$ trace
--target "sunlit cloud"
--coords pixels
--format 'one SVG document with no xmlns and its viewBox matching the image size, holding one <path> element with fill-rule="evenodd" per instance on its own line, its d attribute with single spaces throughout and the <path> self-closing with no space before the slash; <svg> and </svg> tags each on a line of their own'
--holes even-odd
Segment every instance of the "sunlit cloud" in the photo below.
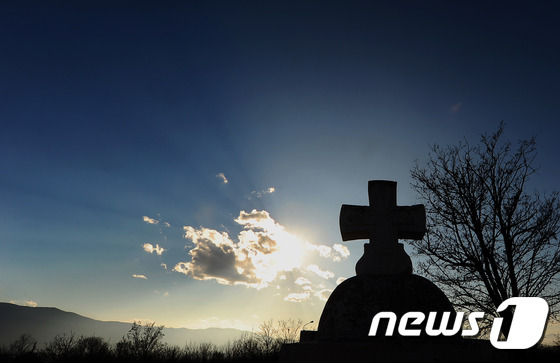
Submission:
<svg viewBox="0 0 560 363">
<path fill-rule="evenodd" d="M 340 244 L 335 244 L 331 246 L 314 244 L 303 240 L 288 232 L 285 227 L 275 221 L 266 210 L 253 209 L 249 212 L 241 210 L 234 221 L 243 228 L 234 238 L 227 232 L 203 227 L 183 226 L 184 238 L 191 241 L 194 246 L 188 245 L 189 260 L 176 262 L 172 268 L 164 263 L 160 264 L 165 270 L 169 269 L 198 280 L 210 280 L 223 285 L 241 285 L 259 289 L 271 286 L 281 290 L 291 290 L 298 287 L 305 291 L 301 292 L 291 291 L 285 301 L 302 301 L 315 297 L 324 300 L 325 286 L 313 284 L 310 274 L 325 280 L 335 277 L 333 272 L 321 269 L 318 265 L 314 264 L 304 267 L 304 260 L 316 253 L 320 256 L 336 262 L 348 257 L 350 253 L 346 247 Z M 147 253 L 161 255 L 167 250 L 158 244 L 144 243 L 143 248 Z M 158 224 L 159 221 L 145 216 L 144 220 L 151 224 Z M 132 275 L 136 278 L 147 279 L 145 275 Z M 160 223 L 165 226 L 167 222 Z"/>
<path fill-rule="evenodd" d="M 160 222 L 158 221 L 159 220 L 153 219 L 147 216 L 143 216 L 143 221 L 149 224 L 157 224 Z"/>
<path fill-rule="evenodd" d="M 264 210 L 260 211 L 254 209 L 248 213 L 244 211 L 241 211 L 238 217 L 234 221 L 239 224 L 244 226 L 247 229 L 256 229 L 265 231 L 271 234 L 277 234 L 284 230 L 284 227 L 274 221 L 270 216 L 268 212 Z"/>
<path fill-rule="evenodd" d="M 329 289 L 323 289 L 315 293 L 315 297 L 316 296 L 322 301 L 327 301 L 331 294 L 333 290 Z"/>
<path fill-rule="evenodd" d="M 133 274 L 132 277 L 135 278 L 142 279 L 146 279 L 148 278 L 144 275 L 138 274 Z"/>
<path fill-rule="evenodd" d="M 37 307 L 37 302 L 31 300 L 27 300 L 21 301 L 10 300 L 9 302 L 12 304 L 21 305 L 31 307 Z"/>
<path fill-rule="evenodd" d="M 185 262 L 180 262 L 173 268 L 173 272 L 174 271 L 188 275 L 189 273 L 190 264 L 189 264 Z"/>
<path fill-rule="evenodd" d="M 247 253 L 241 249 L 231 240 L 226 232 L 219 232 L 208 228 L 195 229 L 189 226 L 184 227 L 185 234 L 185 238 L 192 240 L 196 247 L 189 252 L 191 258 L 191 262 L 181 262 L 176 265 L 173 270 L 191 276 L 196 279 L 203 280 L 209 280 L 213 279 L 222 284 L 233 284 L 238 283 L 253 284 L 257 284 L 258 280 L 255 275 L 253 266 L 247 257 Z"/>
<path fill-rule="evenodd" d="M 321 270 L 317 265 L 314 264 L 307 266 L 306 270 L 314 273 L 320 277 L 324 279 L 330 279 L 330 278 L 334 277 L 334 273 L 330 272 L 331 271 Z"/>
<path fill-rule="evenodd" d="M 324 258 L 330 257 L 332 252 L 332 248 L 328 246 L 322 245 L 315 245 L 311 243 L 307 242 L 306 245 L 307 249 L 317 251 L 321 257 L 326 257 Z"/>
<path fill-rule="evenodd" d="M 235 221 L 244 228 L 237 236 L 236 242 L 230 237 L 228 233 L 206 228 L 182 227 L 185 233 L 184 237 L 192 241 L 195 246 L 188 252 L 192 260 L 177 263 L 173 270 L 200 280 L 214 280 L 220 284 L 233 285 L 240 284 L 257 288 L 267 287 L 274 279 L 281 279 L 285 272 L 300 268 L 306 251 L 305 242 L 287 232 L 283 226 L 274 221 L 267 211 L 258 211 L 254 209 L 250 212 L 241 211 Z"/>
<path fill-rule="evenodd" d="M 348 278 L 340 277 L 336 280 L 336 284 L 338 285 L 347 279 Z"/>
<path fill-rule="evenodd" d="M 333 247 L 334 251 L 335 251 L 339 254 L 342 259 L 348 258 L 350 256 L 350 252 L 348 248 L 346 246 L 339 244 L 334 244 Z"/>
<path fill-rule="evenodd" d="M 325 287 L 324 284 L 314 285 L 308 280 L 304 278 L 298 278 L 295 283 L 301 286 L 302 292 L 292 292 L 283 298 L 285 301 L 296 302 L 302 302 L 307 300 L 313 297 L 317 297 L 320 301 L 327 301 L 333 290 Z"/>
<path fill-rule="evenodd" d="M 267 188 L 267 189 L 259 191 L 252 191 L 249 196 L 246 196 L 247 199 L 257 198 L 261 198 L 266 195 L 274 193 L 277 190 L 273 187 L 272 187 Z"/>
<path fill-rule="evenodd" d="M 320 256 L 325 258 L 329 258 L 336 262 L 340 262 L 342 259 L 346 259 L 350 254 L 348 248 L 340 244 L 336 244 L 332 247 L 324 245 L 318 245 L 306 242 L 306 246 L 308 250 L 310 250 L 318 252 Z"/>
<path fill-rule="evenodd" d="M 298 277 L 295 281 L 294 283 L 298 285 L 310 284 L 311 282 L 311 281 L 304 277 Z"/>
<path fill-rule="evenodd" d="M 234 237 L 227 232 L 203 227 L 183 226 L 184 238 L 191 241 L 194 247 L 189 243 L 189 260 L 176 263 L 172 270 L 198 280 L 211 280 L 222 285 L 240 285 L 260 289 L 270 286 L 278 292 L 274 295 L 287 301 L 296 303 L 314 299 L 325 301 L 332 291 L 325 286 L 324 281 L 334 277 L 334 273 L 320 268 L 317 264 L 306 265 L 304 260 L 318 254 L 333 261 L 338 261 L 349 256 L 349 250 L 343 245 L 326 246 L 313 244 L 303 240 L 290 233 L 284 226 L 276 222 L 267 211 L 254 209 L 249 212 L 241 211 L 234 221 L 244 228 Z M 324 282 L 318 284 L 313 282 L 320 279 Z"/>
<path fill-rule="evenodd" d="M 163 225 L 166 227 L 171 227 L 170 223 L 168 222 L 163 222 Z"/>
<path fill-rule="evenodd" d="M 216 175 L 216 177 L 224 184 L 228 184 L 229 182 L 225 175 L 223 175 L 225 174 L 221 172 Z"/>
<path fill-rule="evenodd" d="M 301 302 L 307 300 L 311 297 L 311 293 L 308 291 L 304 291 L 306 292 L 298 293 L 291 293 L 289 294 L 285 297 L 284 298 L 285 301 L 296 302 Z"/>
<path fill-rule="evenodd" d="M 159 246 L 159 244 L 156 244 L 156 246 L 153 246 L 153 245 L 149 243 L 145 243 L 143 246 L 144 251 L 145 251 L 149 253 L 154 253 L 154 252 L 158 255 L 162 255 L 162 254 L 165 250 L 164 248 Z"/>
</svg>

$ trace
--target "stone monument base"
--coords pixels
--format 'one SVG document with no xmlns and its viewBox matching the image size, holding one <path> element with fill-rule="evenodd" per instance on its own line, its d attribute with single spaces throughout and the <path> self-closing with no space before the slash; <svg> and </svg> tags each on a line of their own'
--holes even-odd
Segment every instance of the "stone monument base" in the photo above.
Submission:
<svg viewBox="0 0 560 363">
<path fill-rule="evenodd" d="M 429 312 L 437 312 L 440 317 L 446 311 L 450 316 L 449 323 L 442 326 L 453 326 L 456 314 L 451 303 L 438 287 L 423 277 L 411 274 L 400 275 L 361 275 L 350 278 L 341 283 L 333 292 L 327 302 L 322 314 L 317 332 L 302 332 L 300 343 L 283 345 L 279 361 L 283 363 L 296 362 L 468 362 L 505 362 L 511 360 L 511 352 L 500 351 L 492 346 L 489 341 L 462 338 L 460 329 L 452 336 L 428 336 L 425 331 L 425 322 L 414 326 L 421 331 L 420 336 L 402 336 L 396 331 L 391 336 L 385 336 L 387 325 L 380 324 L 377 336 L 369 336 L 372 319 L 377 313 L 385 311 L 394 313 L 400 319 L 405 313 L 413 311 L 422 312 L 427 316 Z M 436 320 L 438 328 L 441 322 Z"/>
<path fill-rule="evenodd" d="M 453 306 L 442 291 L 430 281 L 420 276 L 412 274 L 402 275 L 361 275 L 350 278 L 344 281 L 333 291 L 326 304 L 320 319 L 316 340 L 321 341 L 376 340 L 385 335 L 385 326 L 380 324 L 379 336 L 373 337 L 368 336 L 373 317 L 380 312 L 394 312 L 399 319 L 405 313 L 414 311 L 423 312 L 428 316 L 429 312 L 438 312 L 438 320 L 444 312 L 449 312 L 451 315 L 449 320 L 453 322 L 456 315 Z M 425 320 L 418 328 L 422 331 L 422 335 L 425 336 Z M 442 338 L 449 339 L 460 338 L 460 332 L 455 336 Z"/>
<path fill-rule="evenodd" d="M 524 354 L 516 350 L 516 357 L 512 351 L 499 350 L 492 347 L 489 341 L 472 339 L 455 339 L 451 340 L 431 339 L 397 339 L 395 340 L 385 340 L 361 342 L 338 342 L 334 341 L 287 344 L 283 345 L 280 354 L 280 362 L 284 363 L 311 362 L 331 363 L 350 362 L 507 362 L 519 358 L 518 354 Z"/>
</svg>

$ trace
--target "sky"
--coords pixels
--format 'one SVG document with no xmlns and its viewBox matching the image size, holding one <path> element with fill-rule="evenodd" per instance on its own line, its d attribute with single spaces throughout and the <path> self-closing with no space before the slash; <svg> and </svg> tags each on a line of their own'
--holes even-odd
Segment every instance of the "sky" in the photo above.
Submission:
<svg viewBox="0 0 560 363">
<path fill-rule="evenodd" d="M 352 276 L 365 241 L 341 241 L 338 221 L 341 204 L 367 205 L 367 180 L 397 180 L 399 206 L 419 203 L 410 186 L 410 172 L 415 160 L 427 160 L 430 144 L 453 145 L 464 139 L 477 143 L 482 133 L 495 131 L 502 119 L 506 124 L 504 137 L 514 142 L 536 136 L 540 169 L 530 187 L 549 191 L 558 188 L 558 109 L 560 74 L 560 6 L 554 2 L 476 1 L 306 1 L 62 2 L 23 2 L 2 3 L 0 14 L 0 301 L 37 306 L 51 306 L 101 320 L 152 321 L 170 327 L 231 327 L 251 330 L 267 319 L 300 319 L 317 323 L 329 293 L 344 279 Z"/>
</svg>

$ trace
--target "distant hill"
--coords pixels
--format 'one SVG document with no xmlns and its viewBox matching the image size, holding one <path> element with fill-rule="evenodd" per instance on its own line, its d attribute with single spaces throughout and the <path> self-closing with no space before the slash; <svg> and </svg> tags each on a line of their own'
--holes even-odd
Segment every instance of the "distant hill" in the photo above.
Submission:
<svg viewBox="0 0 560 363">
<path fill-rule="evenodd" d="M 49 341 L 57 334 L 74 332 L 75 336 L 100 336 L 111 344 L 118 342 L 130 329 L 133 324 L 113 321 L 99 321 L 70 312 L 66 312 L 56 308 L 46 307 L 33 307 L 21 306 L 9 303 L 0 303 L 0 346 L 9 344 L 15 340 L 23 333 L 30 333 L 38 342 L 38 348 L 42 348 L 44 343 Z M 201 329 L 171 328 L 164 328 L 164 340 L 171 345 L 182 347 L 187 343 L 211 342 L 217 345 L 223 345 L 238 339 L 245 332 L 240 330 L 215 328 Z"/>
</svg>

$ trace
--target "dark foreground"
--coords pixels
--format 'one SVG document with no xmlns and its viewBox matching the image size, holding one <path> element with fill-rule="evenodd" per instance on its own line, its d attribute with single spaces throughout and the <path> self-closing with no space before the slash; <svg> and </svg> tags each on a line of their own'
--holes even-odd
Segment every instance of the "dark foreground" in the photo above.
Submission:
<svg viewBox="0 0 560 363">
<path fill-rule="evenodd" d="M 163 341 L 162 327 L 152 325 L 142 326 L 135 323 L 127 335 L 114 345 L 99 337 L 91 336 L 87 337 L 70 334 L 58 335 L 40 347 L 30 334 L 23 334 L 17 340 L 6 346 L 0 347 L 0 362 L 34 362 L 41 363 L 70 362 L 74 363 L 89 362 L 151 362 L 155 363 L 188 362 L 292 362 L 331 361 L 322 356 L 329 352 L 316 351 L 310 356 L 307 348 L 303 354 L 285 354 L 296 348 L 301 348 L 302 344 L 295 344 L 295 339 L 278 338 L 272 335 L 248 334 L 233 342 L 220 347 L 210 343 L 189 344 L 182 347 L 170 346 Z M 537 347 L 532 349 L 506 352 L 507 360 L 499 359 L 499 361 L 552 362 L 560 362 L 560 345 L 552 347 Z M 384 357 L 377 349 L 366 357 L 361 357 L 355 361 L 377 362 L 394 361 L 399 356 L 413 357 L 410 361 L 422 361 L 422 355 L 414 355 L 414 351 L 421 351 L 405 344 L 392 354 L 389 350 Z M 472 352 L 468 349 L 461 353 L 449 347 L 452 351 L 429 361 L 448 362 L 464 362 Z M 332 349 L 331 357 L 342 354 L 348 358 L 352 356 L 351 352 L 337 352 L 344 349 L 335 345 L 322 351 Z M 449 359 L 445 357 L 458 357 L 455 359 Z M 320 348 L 319 344 L 313 348 Z M 413 354 L 402 354 L 408 352 Z M 491 357 L 488 361 L 493 361 Z"/>
</svg>

